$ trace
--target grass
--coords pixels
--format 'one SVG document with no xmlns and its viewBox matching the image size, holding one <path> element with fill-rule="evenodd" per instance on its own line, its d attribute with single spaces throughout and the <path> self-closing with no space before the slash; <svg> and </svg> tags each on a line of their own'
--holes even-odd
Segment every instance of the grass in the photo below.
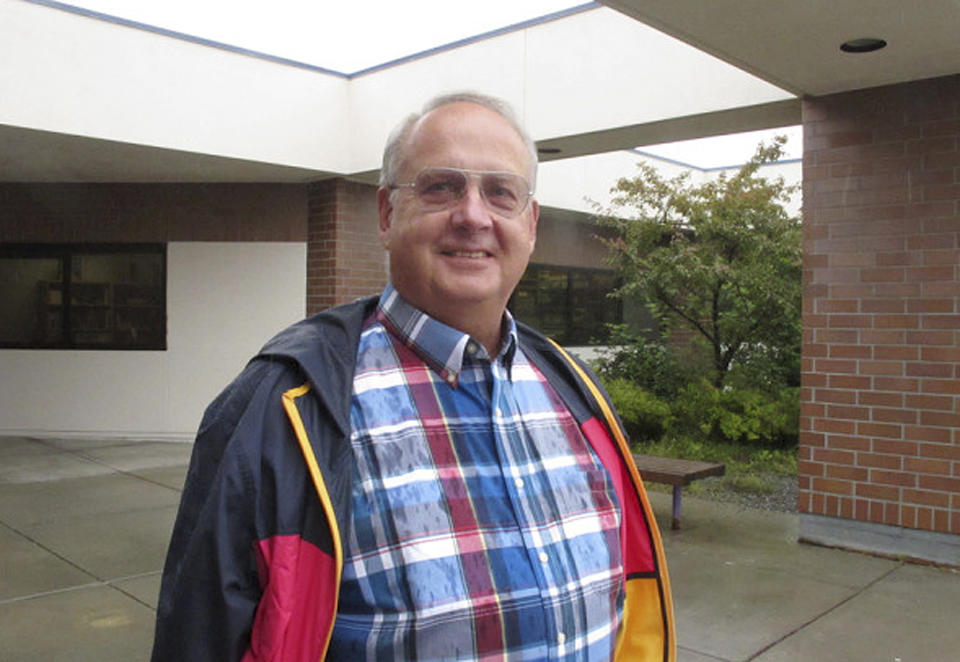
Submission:
<svg viewBox="0 0 960 662">
<path fill-rule="evenodd" d="M 776 486 L 767 478 L 761 475 L 736 475 L 732 476 L 725 476 L 723 483 L 726 488 L 739 493 L 745 493 L 761 495 L 771 494 L 776 490 Z"/>
<path fill-rule="evenodd" d="M 739 444 L 687 438 L 664 438 L 658 441 L 639 443 L 634 446 L 635 452 L 658 456 L 717 462 L 723 462 L 726 466 L 726 474 L 719 482 L 723 488 L 734 492 L 761 495 L 768 495 L 777 489 L 777 479 L 797 476 L 797 448 L 776 448 L 755 444 Z M 694 493 L 704 488 L 695 483 L 689 489 Z"/>
</svg>

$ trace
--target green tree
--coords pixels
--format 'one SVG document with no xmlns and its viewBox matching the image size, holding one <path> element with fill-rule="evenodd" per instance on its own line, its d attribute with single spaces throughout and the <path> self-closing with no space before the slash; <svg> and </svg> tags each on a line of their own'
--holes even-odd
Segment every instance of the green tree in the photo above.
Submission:
<svg viewBox="0 0 960 662">
<path fill-rule="evenodd" d="M 770 145 L 760 144 L 753 158 L 733 174 L 722 173 L 714 180 L 694 185 L 688 172 L 667 180 L 648 164 L 639 164 L 637 176 L 618 180 L 611 207 L 599 210 L 598 223 L 607 230 L 604 240 L 612 252 L 611 261 L 624 282 L 616 294 L 623 297 L 636 297 L 645 302 L 666 332 L 685 326 L 705 341 L 712 352 L 712 383 L 722 387 L 733 367 L 761 360 L 774 363 L 799 357 L 801 298 L 801 231 L 799 219 L 788 214 L 784 206 L 797 188 L 786 184 L 782 178 L 768 179 L 757 174 L 761 166 L 780 159 L 785 138 L 779 136 Z"/>
</svg>

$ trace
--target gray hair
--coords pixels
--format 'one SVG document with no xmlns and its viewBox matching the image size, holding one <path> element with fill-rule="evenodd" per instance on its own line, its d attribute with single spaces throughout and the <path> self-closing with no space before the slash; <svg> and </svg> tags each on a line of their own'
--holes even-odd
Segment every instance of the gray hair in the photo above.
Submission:
<svg viewBox="0 0 960 662">
<path fill-rule="evenodd" d="M 512 108 L 504 101 L 495 97 L 473 92 L 457 92 L 437 96 L 426 103 L 420 113 L 414 113 L 405 118 L 390 134 L 385 147 L 379 181 L 380 186 L 396 185 L 396 179 L 403 165 L 405 145 L 414 126 L 419 120 L 432 111 L 444 106 L 456 103 L 473 103 L 493 111 L 502 117 L 517 133 L 528 151 L 530 160 L 530 186 L 535 189 L 538 159 L 536 145 L 517 118 Z"/>
</svg>

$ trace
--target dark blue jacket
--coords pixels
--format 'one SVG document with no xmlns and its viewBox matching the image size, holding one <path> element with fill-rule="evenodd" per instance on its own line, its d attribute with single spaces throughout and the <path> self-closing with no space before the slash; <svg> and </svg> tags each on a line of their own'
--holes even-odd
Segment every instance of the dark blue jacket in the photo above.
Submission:
<svg viewBox="0 0 960 662">
<path fill-rule="evenodd" d="M 317 662 L 324 658 L 336 615 L 343 555 L 342 536 L 350 527 L 353 456 L 349 443 L 352 379 L 361 326 L 376 308 L 376 297 L 328 310 L 294 325 L 272 339 L 206 410 L 196 440 L 162 578 L 152 661 L 157 662 L 232 662 L 236 661 Z M 617 659 L 636 661 L 673 661 L 675 654 L 672 601 L 659 533 L 617 417 L 589 372 L 548 339 L 519 324 L 522 349 L 560 394 L 613 478 L 624 514 L 621 534 L 627 585 L 623 624 L 619 636 Z"/>
</svg>

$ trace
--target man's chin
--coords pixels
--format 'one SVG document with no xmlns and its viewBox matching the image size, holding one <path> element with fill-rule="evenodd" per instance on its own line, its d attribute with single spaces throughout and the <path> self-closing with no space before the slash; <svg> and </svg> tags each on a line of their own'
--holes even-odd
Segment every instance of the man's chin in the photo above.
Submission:
<svg viewBox="0 0 960 662">
<path fill-rule="evenodd" d="M 465 286 L 455 287 L 447 287 L 439 293 L 442 303 L 456 303 L 460 305 L 478 306 L 487 303 L 496 298 L 493 292 L 488 288 L 484 288 Z"/>
<path fill-rule="evenodd" d="M 488 282 L 477 282 L 471 279 L 460 278 L 442 284 L 434 290 L 435 301 L 443 308 L 449 309 L 484 308 L 489 314 L 491 306 L 496 306 L 501 303 L 505 304 L 506 300 L 498 288 Z"/>
</svg>

